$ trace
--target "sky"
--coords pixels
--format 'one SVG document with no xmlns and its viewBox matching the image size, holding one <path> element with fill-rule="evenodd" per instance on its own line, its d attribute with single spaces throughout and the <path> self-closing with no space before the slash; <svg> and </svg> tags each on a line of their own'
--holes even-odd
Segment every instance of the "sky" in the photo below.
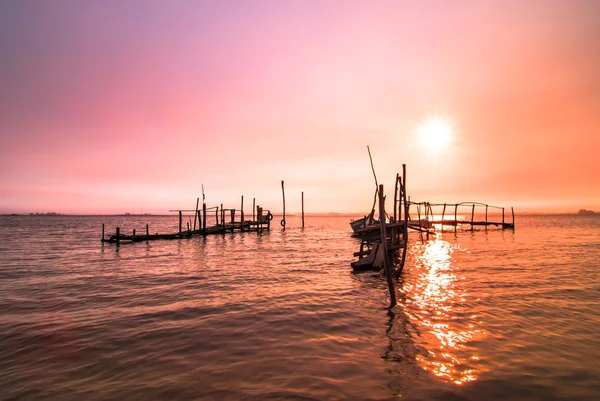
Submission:
<svg viewBox="0 0 600 401">
<path fill-rule="evenodd" d="M 172 209 L 193 208 L 204 187 L 207 204 L 238 208 L 242 194 L 248 206 L 253 198 L 266 209 L 281 211 L 281 180 L 285 180 L 286 212 L 299 212 L 304 191 L 306 212 L 366 213 L 370 210 L 375 186 L 367 152 L 369 145 L 379 183 L 391 194 L 396 173 L 407 165 L 407 190 L 413 201 L 448 202 L 478 201 L 522 211 L 575 212 L 581 208 L 600 209 L 600 2 L 592 0 L 465 1 L 239 0 L 187 1 L 129 0 L 5 0 L 0 3 L 0 213 L 165 213 Z M 420 128 L 434 120 L 443 121 L 452 131 L 448 142 L 436 149 L 419 139 Z"/>
</svg>

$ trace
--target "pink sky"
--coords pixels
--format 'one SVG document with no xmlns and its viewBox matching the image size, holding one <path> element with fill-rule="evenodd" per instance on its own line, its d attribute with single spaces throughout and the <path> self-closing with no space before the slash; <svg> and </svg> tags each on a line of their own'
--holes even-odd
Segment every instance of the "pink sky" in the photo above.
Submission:
<svg viewBox="0 0 600 401">
<path fill-rule="evenodd" d="M 193 208 L 204 184 L 209 205 L 237 206 L 241 195 L 277 212 L 281 209 L 280 180 L 286 180 L 287 212 L 299 211 L 301 190 L 309 212 L 367 212 L 371 205 L 374 186 L 366 146 L 370 145 L 380 183 L 391 187 L 403 163 L 407 164 L 410 198 L 438 202 L 480 201 L 527 211 L 575 211 L 581 208 L 600 209 L 600 3 L 596 1 L 276 1 L 10 1 L 0 1 L 0 213 L 46 212 L 79 213 L 165 212 L 178 208 Z M 455 128 L 452 142 L 437 155 L 418 145 L 416 127 L 434 116 L 443 116 Z"/>
</svg>

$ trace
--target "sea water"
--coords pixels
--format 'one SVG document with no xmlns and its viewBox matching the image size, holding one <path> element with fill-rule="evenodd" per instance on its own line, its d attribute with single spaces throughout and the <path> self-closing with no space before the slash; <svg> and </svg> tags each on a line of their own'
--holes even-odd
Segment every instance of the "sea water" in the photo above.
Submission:
<svg viewBox="0 0 600 401">
<path fill-rule="evenodd" d="M 352 274 L 351 265 L 360 242 L 350 236 L 349 217 L 307 217 L 304 230 L 298 217 L 288 217 L 285 232 L 277 223 L 270 232 L 228 234 L 169 241 L 116 245 L 100 243 L 102 222 L 111 233 L 117 225 L 125 234 L 133 230 L 165 233 L 177 231 L 177 216 L 0 216 L 0 400 L 273 400 L 400 399 L 423 400 L 600 400 L 600 274 L 600 216 L 558 215 L 517 216 L 516 230 L 447 231 L 430 240 L 411 233 L 406 265 L 397 286 L 398 305 L 390 310 L 386 280 L 375 273 Z"/>
</svg>

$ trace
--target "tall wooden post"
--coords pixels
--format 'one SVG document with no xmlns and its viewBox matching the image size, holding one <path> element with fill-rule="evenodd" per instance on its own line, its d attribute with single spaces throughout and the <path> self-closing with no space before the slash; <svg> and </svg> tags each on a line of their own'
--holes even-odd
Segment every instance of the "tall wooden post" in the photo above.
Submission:
<svg viewBox="0 0 600 401">
<path fill-rule="evenodd" d="M 148 243 L 149 237 L 149 225 L 150 224 L 146 223 L 146 243 Z"/>
<path fill-rule="evenodd" d="M 283 205 L 283 217 L 281 221 L 281 225 L 285 231 L 286 222 L 285 203 L 285 193 L 284 186 L 284 182 L 282 179 L 281 184 L 282 189 Z"/>
<path fill-rule="evenodd" d="M 253 221 L 256 221 L 255 210 L 256 212 L 255 199 L 256 198 L 253 198 L 253 202 L 252 213 L 253 217 L 252 218 Z"/>
<path fill-rule="evenodd" d="M 473 204 L 472 209 L 471 226 L 471 231 L 475 230 L 474 229 L 474 224 L 473 226 L 474 218 L 475 204 Z"/>
<path fill-rule="evenodd" d="M 397 206 L 398 198 L 397 200 L 398 192 L 399 178 L 399 174 L 397 173 L 395 182 L 393 206 L 393 222 L 396 223 L 397 221 Z"/>
<path fill-rule="evenodd" d="M 304 215 L 304 192 L 302 191 L 301 195 L 301 199 L 302 217 L 302 228 L 303 230 L 305 226 Z"/>
<path fill-rule="evenodd" d="M 199 210 L 197 210 L 196 213 L 198 221 L 198 230 L 200 231 L 202 227 L 202 222 L 201 211 Z"/>
<path fill-rule="evenodd" d="M 409 205 L 407 200 L 406 189 L 406 167 L 403 163 L 403 176 L 402 180 L 400 184 L 401 186 L 402 196 L 401 198 L 404 203 L 404 216 L 403 239 L 403 244 L 402 259 L 399 267 L 396 271 L 396 279 L 398 279 L 400 274 L 402 271 L 405 264 L 407 252 L 408 242 L 408 223 L 409 213 L 408 215 Z"/>
<path fill-rule="evenodd" d="M 258 229 L 262 230 L 262 209 L 258 204 L 256 207 L 256 217 L 258 224 Z"/>
<path fill-rule="evenodd" d="M 457 216 L 457 212 L 458 204 L 455 204 L 454 221 L 455 233 L 457 230 L 458 223 Z"/>
<path fill-rule="evenodd" d="M 105 225 L 106 224 L 102 223 L 102 235 L 101 242 L 104 242 L 105 238 Z"/>
<path fill-rule="evenodd" d="M 119 246 L 120 244 L 120 227 L 116 227 L 116 245 Z"/>
<path fill-rule="evenodd" d="M 504 228 L 505 220 L 505 215 L 504 210 L 506 209 L 502 208 L 502 225 Z"/>
<path fill-rule="evenodd" d="M 182 210 L 178 211 L 179 221 L 179 233 L 183 232 L 182 231 L 182 211 L 180 211 Z"/>
<path fill-rule="evenodd" d="M 397 302 L 396 301 L 395 287 L 394 285 L 389 258 L 387 244 L 387 240 L 385 212 L 384 200 L 383 191 L 383 184 L 380 183 L 378 197 L 379 195 L 379 218 L 380 222 L 381 244 L 383 255 L 383 262 L 385 274 L 387 279 L 388 287 L 390 295 L 390 308 L 395 306 Z"/>
<path fill-rule="evenodd" d="M 196 228 L 196 225 L 198 213 L 199 202 L 199 198 L 197 198 L 197 201 L 194 216 L 194 222 L 193 229 L 195 232 Z"/>
<path fill-rule="evenodd" d="M 240 218 L 240 230 L 243 231 L 244 229 L 244 198 L 242 194 L 241 199 L 241 204 L 240 213 L 241 211 Z"/>
<path fill-rule="evenodd" d="M 514 207 L 511 207 L 512 219 L 512 223 L 514 229 L 514 222 L 515 224 L 514 215 Z"/>
<path fill-rule="evenodd" d="M 203 203 L 202 218 L 202 228 L 204 232 L 206 230 L 206 226 L 207 212 L 206 203 Z"/>
</svg>

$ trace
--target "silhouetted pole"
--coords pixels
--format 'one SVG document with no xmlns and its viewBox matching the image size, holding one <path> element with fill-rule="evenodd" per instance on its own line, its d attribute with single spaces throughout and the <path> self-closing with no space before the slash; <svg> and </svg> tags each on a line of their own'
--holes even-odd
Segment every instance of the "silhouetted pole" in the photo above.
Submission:
<svg viewBox="0 0 600 401">
<path fill-rule="evenodd" d="M 146 241 L 148 244 L 149 234 L 149 225 L 150 224 L 146 223 Z"/>
<path fill-rule="evenodd" d="M 179 233 L 183 232 L 182 231 L 182 211 L 178 211 L 179 221 Z"/>
<path fill-rule="evenodd" d="M 514 227 L 515 220 L 514 215 L 514 207 L 511 207 L 512 217 L 512 219 L 513 229 Z"/>
<path fill-rule="evenodd" d="M 301 193 L 301 198 L 302 216 L 302 227 L 304 230 L 305 225 L 304 216 L 304 192 Z"/>
<path fill-rule="evenodd" d="M 502 225 L 504 228 L 505 220 L 505 210 L 506 209 L 502 208 Z"/>
<path fill-rule="evenodd" d="M 380 184 L 378 189 L 379 203 L 379 218 L 380 222 L 381 244 L 383 255 L 383 261 L 385 274 L 387 279 L 388 287 L 390 295 L 390 308 L 395 306 L 397 302 L 396 301 L 395 289 L 390 267 L 389 262 L 389 258 L 387 244 L 387 238 L 385 218 L 385 212 L 383 190 L 383 184 Z"/>
<path fill-rule="evenodd" d="M 196 230 L 196 226 L 198 213 L 199 203 L 199 198 L 197 198 L 197 201 L 195 209 L 194 216 L 193 230 Z"/>
<path fill-rule="evenodd" d="M 398 184 L 399 178 L 399 174 L 397 173 L 395 182 L 393 206 L 393 220 L 395 224 L 397 221 L 397 202 L 398 188 L 399 182 Z"/>
<path fill-rule="evenodd" d="M 202 217 L 202 228 L 204 232 L 206 229 L 206 222 L 207 216 L 206 203 L 203 202 Z"/>
<path fill-rule="evenodd" d="M 253 200 L 253 204 L 252 211 L 253 215 L 252 220 L 255 221 L 256 221 L 255 210 L 256 212 L 255 199 L 254 197 Z"/>
<path fill-rule="evenodd" d="M 474 218 L 475 204 L 473 204 L 472 209 L 471 226 L 471 231 L 475 230 L 474 229 L 474 226 L 473 221 L 474 223 Z"/>
<path fill-rule="evenodd" d="M 102 237 L 101 241 L 104 242 L 105 236 L 105 225 L 106 224 L 102 223 Z"/>
<path fill-rule="evenodd" d="M 455 228 L 455 233 L 457 230 L 458 223 L 457 216 L 457 212 L 458 204 L 455 204 L 454 220 L 455 224 L 454 226 Z"/>
<path fill-rule="evenodd" d="M 284 230 L 285 230 L 286 223 L 285 214 L 285 193 L 284 186 L 284 182 L 282 179 L 281 184 L 282 189 L 283 205 L 283 217 L 280 223 Z"/>
<path fill-rule="evenodd" d="M 119 246 L 120 244 L 120 227 L 116 227 L 116 245 Z"/>
<path fill-rule="evenodd" d="M 240 213 L 241 211 L 240 218 L 240 227 L 241 231 L 243 231 L 244 215 L 244 198 L 242 194 L 241 199 L 241 204 Z"/>
</svg>

